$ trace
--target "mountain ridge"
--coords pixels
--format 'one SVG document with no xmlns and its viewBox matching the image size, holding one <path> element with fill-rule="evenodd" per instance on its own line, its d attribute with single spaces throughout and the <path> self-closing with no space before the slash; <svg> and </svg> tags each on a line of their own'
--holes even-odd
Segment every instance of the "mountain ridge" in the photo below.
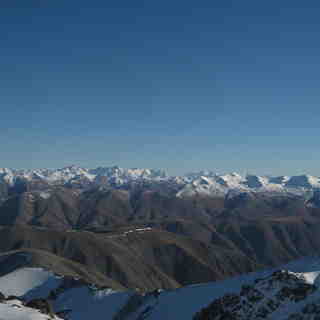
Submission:
<svg viewBox="0 0 320 320">
<path fill-rule="evenodd" d="M 8 193 L 12 189 L 17 190 L 22 189 L 44 190 L 53 186 L 67 186 L 72 188 L 85 189 L 89 189 L 97 186 L 101 187 L 122 188 L 127 189 L 133 186 L 147 187 L 155 188 L 159 186 L 170 189 L 170 193 L 174 193 L 178 197 L 188 197 L 196 195 L 206 195 L 210 196 L 225 195 L 232 191 L 247 192 L 276 193 L 305 195 L 309 192 L 320 190 L 320 177 L 305 174 L 293 176 L 261 176 L 248 174 L 244 176 L 234 172 L 227 174 L 218 174 L 211 171 L 201 171 L 178 176 L 171 176 L 161 169 L 134 168 L 127 169 L 116 166 L 108 167 L 99 167 L 92 169 L 84 168 L 72 165 L 67 167 L 56 169 L 18 169 L 0 168 L 0 199 L 2 194 Z"/>
</svg>

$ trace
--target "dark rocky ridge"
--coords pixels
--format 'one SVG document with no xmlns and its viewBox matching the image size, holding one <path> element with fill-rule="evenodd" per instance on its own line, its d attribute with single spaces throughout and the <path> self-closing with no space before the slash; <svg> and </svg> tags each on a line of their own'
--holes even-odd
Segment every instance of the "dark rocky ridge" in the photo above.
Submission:
<svg viewBox="0 0 320 320">
<path fill-rule="evenodd" d="M 313 284 L 308 283 L 304 278 L 296 274 L 281 270 L 275 272 L 266 278 L 262 279 L 257 279 L 253 285 L 243 285 L 240 294 L 234 293 L 227 294 L 222 297 L 215 300 L 207 307 L 198 312 L 193 318 L 195 320 L 220 320 L 224 319 L 233 320 L 258 319 L 275 319 L 275 313 L 281 309 L 285 309 L 287 320 L 319 319 L 320 303 L 311 303 L 300 306 L 300 312 L 297 312 L 296 303 L 307 301 L 310 296 L 315 293 L 318 288 Z M 289 308 L 292 303 L 294 308 Z"/>
</svg>

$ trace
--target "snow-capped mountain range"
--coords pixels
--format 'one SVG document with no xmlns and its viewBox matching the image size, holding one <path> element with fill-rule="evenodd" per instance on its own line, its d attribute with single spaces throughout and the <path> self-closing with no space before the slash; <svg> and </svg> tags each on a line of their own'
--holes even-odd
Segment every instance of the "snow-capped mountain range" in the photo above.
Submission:
<svg viewBox="0 0 320 320">
<path fill-rule="evenodd" d="M 301 194 L 320 189 L 320 177 L 308 175 L 290 176 L 279 176 L 275 177 L 267 176 L 249 175 L 243 176 L 237 173 L 222 174 L 218 174 L 211 171 L 202 171 L 181 176 L 169 176 L 164 170 L 158 169 L 141 169 L 137 168 L 127 169 L 121 168 L 117 166 L 109 167 L 100 167 L 93 169 L 88 169 L 75 166 L 71 166 L 58 169 L 39 169 L 29 170 L 0 168 L 0 181 L 11 187 L 19 183 L 27 182 L 42 183 L 49 185 L 74 185 L 82 188 L 94 185 L 108 185 L 119 188 L 129 184 L 145 183 L 166 184 L 175 186 L 176 196 L 181 197 L 193 196 L 198 194 L 212 196 L 225 195 L 231 192 L 251 192 L 286 193 Z"/>
</svg>

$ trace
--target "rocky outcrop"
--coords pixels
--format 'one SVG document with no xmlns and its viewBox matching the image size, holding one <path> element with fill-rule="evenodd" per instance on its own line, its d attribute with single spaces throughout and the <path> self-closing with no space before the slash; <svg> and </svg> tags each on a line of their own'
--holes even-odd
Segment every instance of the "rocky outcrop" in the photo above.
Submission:
<svg viewBox="0 0 320 320">
<path fill-rule="evenodd" d="M 287 271 L 278 271 L 263 279 L 257 279 L 254 284 L 242 286 L 240 293 L 227 294 L 220 298 L 213 301 L 208 307 L 203 309 L 194 316 L 193 320 L 243 320 L 266 319 L 272 319 L 276 312 L 282 309 L 288 313 L 288 320 L 305 319 L 302 314 L 312 314 L 316 315 L 320 307 L 316 304 L 309 304 L 301 308 L 301 313 L 290 313 L 290 305 L 295 305 L 299 302 L 307 300 L 307 298 L 316 292 L 317 288 L 316 286 L 307 282 L 303 275 L 294 273 Z M 314 319 L 309 317 L 308 319 Z"/>
<path fill-rule="evenodd" d="M 52 318 L 54 318 L 54 314 L 52 306 L 49 300 L 43 299 L 33 299 L 25 304 L 26 307 L 33 308 L 38 310 L 43 313 L 48 315 Z"/>
</svg>

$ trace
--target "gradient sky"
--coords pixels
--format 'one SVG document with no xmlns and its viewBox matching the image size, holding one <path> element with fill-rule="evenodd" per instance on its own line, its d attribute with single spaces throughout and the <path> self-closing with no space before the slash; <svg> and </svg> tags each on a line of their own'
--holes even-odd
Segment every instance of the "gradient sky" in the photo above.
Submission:
<svg viewBox="0 0 320 320">
<path fill-rule="evenodd" d="M 12 0 L 0 2 L 0 167 L 32 168 L 39 167 L 60 167 L 72 164 L 88 167 L 118 165 L 125 167 L 158 167 L 167 169 L 174 174 L 201 169 L 210 169 L 220 172 L 236 171 L 263 174 L 293 174 L 308 173 L 320 176 L 319 158 L 320 92 L 320 5 L 319 1 L 273 0 L 266 1 L 158 0 L 102 0 Z"/>
</svg>

